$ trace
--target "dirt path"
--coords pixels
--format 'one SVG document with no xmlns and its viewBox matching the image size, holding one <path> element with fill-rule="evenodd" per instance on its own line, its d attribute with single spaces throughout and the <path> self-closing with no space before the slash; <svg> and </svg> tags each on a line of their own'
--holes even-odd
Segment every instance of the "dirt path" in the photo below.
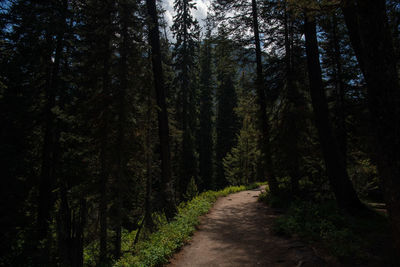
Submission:
<svg viewBox="0 0 400 267">
<path fill-rule="evenodd" d="M 217 267 L 276 266 L 332 266 L 316 255 L 313 249 L 301 242 L 293 239 L 288 239 L 276 236 L 271 233 L 271 229 L 273 221 L 276 216 L 272 210 L 265 205 L 257 202 L 257 197 L 260 193 L 261 189 L 252 190 L 239 192 L 220 199 L 215 204 L 210 213 L 203 217 L 199 229 L 194 235 L 190 243 L 186 246 L 172 258 L 168 267 L 213 267 Z"/>
</svg>

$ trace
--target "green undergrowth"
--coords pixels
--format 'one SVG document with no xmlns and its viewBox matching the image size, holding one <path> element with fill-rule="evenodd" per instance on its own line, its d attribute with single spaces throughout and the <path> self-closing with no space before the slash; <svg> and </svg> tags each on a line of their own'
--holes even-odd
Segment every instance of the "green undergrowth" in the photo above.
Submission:
<svg viewBox="0 0 400 267">
<path fill-rule="evenodd" d="M 290 198 L 281 194 L 280 196 L 276 196 L 269 193 L 268 188 L 267 190 L 263 192 L 259 195 L 258 200 L 260 202 L 266 203 L 269 206 L 273 208 L 282 209 L 287 209 L 291 205 Z"/>
<path fill-rule="evenodd" d="M 156 232 L 150 234 L 148 239 L 137 243 L 131 250 L 131 252 L 124 254 L 119 261 L 116 262 L 114 266 L 135 266 L 145 267 L 158 266 L 167 262 L 170 256 L 188 241 L 199 223 L 199 216 L 208 212 L 218 197 L 226 196 L 232 193 L 252 189 L 259 187 L 263 183 L 256 183 L 249 186 L 231 186 L 219 191 L 209 191 L 202 193 L 185 203 L 181 203 L 178 209 L 178 214 L 172 222 L 161 225 Z"/>
<path fill-rule="evenodd" d="M 341 212 L 333 201 L 321 203 L 316 203 L 308 201 L 297 201 L 292 203 L 283 215 L 276 219 L 273 228 L 274 232 L 279 235 L 291 236 L 295 235 L 304 240 L 319 242 L 328 251 L 339 259 L 342 263 L 362 264 L 374 262 L 381 264 L 390 264 L 386 262 L 390 256 L 384 254 L 389 252 L 384 248 L 388 245 L 390 238 L 388 230 L 388 222 L 386 217 L 371 210 L 368 214 L 364 214 L 361 216 L 347 215 Z M 265 194 L 262 198 L 266 198 Z"/>
</svg>

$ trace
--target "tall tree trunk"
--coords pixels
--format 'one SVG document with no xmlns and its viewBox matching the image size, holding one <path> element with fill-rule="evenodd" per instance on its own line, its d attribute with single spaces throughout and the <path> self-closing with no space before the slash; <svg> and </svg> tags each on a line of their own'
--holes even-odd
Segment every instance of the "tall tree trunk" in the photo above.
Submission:
<svg viewBox="0 0 400 267">
<path fill-rule="evenodd" d="M 336 14 L 333 13 L 331 21 L 331 32 L 330 36 L 333 48 L 334 77 L 333 77 L 336 94 L 335 106 L 336 120 L 335 131 L 335 135 L 337 139 L 339 147 L 343 155 L 343 163 L 346 169 L 347 167 L 347 139 L 346 122 L 345 89 L 345 85 L 343 79 L 343 70 L 342 70 L 340 46 L 338 35 L 338 26 Z"/>
<path fill-rule="evenodd" d="M 83 266 L 84 260 L 83 256 L 84 248 L 84 229 L 86 225 L 87 211 L 86 199 L 83 196 L 80 201 L 79 210 L 79 219 L 76 223 L 76 232 L 74 236 L 74 241 L 72 257 L 72 266 L 81 267 Z"/>
<path fill-rule="evenodd" d="M 199 175 L 201 180 L 200 187 L 200 191 L 208 190 L 214 187 L 213 178 L 213 148 L 212 125 L 212 117 L 213 113 L 212 109 L 213 105 L 212 103 L 211 66 L 212 61 L 211 52 L 211 46 L 210 39 L 211 31 L 208 27 L 200 58 L 200 91 L 200 125 L 198 142 L 199 152 Z"/>
<path fill-rule="evenodd" d="M 60 186 L 60 205 L 57 220 L 58 253 L 59 255 L 60 266 L 66 266 L 64 267 L 74 266 L 78 267 L 83 266 L 83 246 L 84 228 L 86 221 L 86 201 L 83 197 L 79 202 L 79 206 L 76 210 L 70 209 L 67 193 L 67 186 L 64 181 Z"/>
<path fill-rule="evenodd" d="M 400 88 L 394 48 L 386 13 L 386 5 L 384 0 L 351 0 L 343 3 L 342 8 L 353 47 L 367 84 L 369 108 L 371 117 L 371 124 L 375 138 L 375 143 L 378 169 L 383 187 L 389 215 L 391 221 L 396 250 L 400 254 Z"/>
<path fill-rule="evenodd" d="M 289 170 L 289 174 L 291 178 L 291 188 L 293 196 L 299 193 L 300 165 L 300 157 L 298 139 L 299 141 L 299 134 L 298 119 L 300 95 L 296 87 L 292 61 L 293 57 L 292 55 L 293 33 L 291 22 L 290 14 L 287 7 L 285 6 L 284 14 L 285 32 L 285 52 L 286 74 L 287 95 L 288 103 L 288 132 L 291 136 L 287 136 L 288 146 L 290 150 L 286 150 Z"/>
<path fill-rule="evenodd" d="M 151 117 L 152 105 L 151 97 L 150 93 L 147 97 L 147 120 L 146 139 L 145 143 L 146 163 L 146 177 L 147 175 L 146 184 L 145 207 L 144 224 L 150 231 L 154 231 L 154 223 L 152 217 L 152 204 L 151 200 L 152 196 L 152 173 L 151 169 L 152 165 L 152 158 L 151 135 L 151 125 L 152 125 L 151 121 L 152 115 Z"/>
<path fill-rule="evenodd" d="M 109 72 L 110 68 L 110 58 L 111 54 L 110 47 L 110 42 L 109 38 L 105 38 L 103 45 L 104 45 L 103 65 L 102 84 L 103 88 L 102 88 L 104 97 L 106 98 L 102 121 L 100 142 L 100 199 L 99 210 L 100 232 L 100 243 L 99 260 L 100 264 L 105 264 L 108 262 L 107 249 L 107 230 L 108 226 L 107 214 L 108 208 L 107 210 L 108 199 L 107 194 L 109 174 L 109 166 L 108 162 L 109 158 L 108 152 L 109 122 L 109 116 L 108 97 L 110 89 L 110 76 Z"/>
<path fill-rule="evenodd" d="M 179 182 L 177 188 L 181 198 L 183 198 L 190 180 L 193 176 L 197 181 L 197 160 L 195 154 L 195 145 L 193 137 L 194 136 L 193 117 L 193 110 L 191 105 L 193 105 L 192 97 L 194 93 L 190 75 L 191 64 L 193 64 L 190 59 L 191 48 L 190 25 L 191 24 L 190 19 L 190 6 L 186 0 L 184 0 L 182 8 L 183 12 L 182 17 L 182 51 L 180 52 L 182 55 L 182 73 L 181 78 L 182 84 L 180 88 L 182 97 L 182 102 L 177 104 L 183 105 L 178 109 L 182 111 L 181 117 L 182 121 L 182 126 L 181 159 L 180 173 Z"/>
<path fill-rule="evenodd" d="M 259 34 L 258 17 L 258 13 L 257 4 L 256 0 L 252 0 L 252 9 L 253 31 L 255 41 L 256 55 L 256 76 L 257 97 L 259 108 L 259 126 L 261 135 L 260 138 L 260 145 L 262 156 L 263 166 L 260 167 L 263 169 L 263 174 L 266 175 L 271 193 L 277 193 L 277 183 L 274 171 L 273 166 L 270 143 L 269 138 L 270 132 L 270 128 L 269 121 L 267 115 L 266 97 L 265 92 L 263 75 L 262 62 L 261 47 Z"/>
<path fill-rule="evenodd" d="M 115 231 L 115 249 L 114 256 L 117 260 L 121 254 L 121 239 L 123 199 L 123 189 L 125 177 L 125 167 L 126 163 L 125 150 L 126 143 L 125 139 L 126 125 L 127 121 L 126 120 L 127 115 L 126 108 L 126 103 L 128 80 L 128 71 L 127 56 L 129 47 L 128 44 L 128 17 L 126 4 L 121 4 L 121 13 L 122 41 L 120 51 L 121 58 L 120 59 L 120 83 L 119 90 L 117 94 L 117 101 L 118 105 L 117 109 L 118 115 L 117 144 L 116 142 L 117 150 L 117 169 L 115 185 L 116 195 L 116 200 Z"/>
<path fill-rule="evenodd" d="M 99 263 L 106 265 L 109 263 L 108 250 L 107 252 L 108 234 L 107 235 L 108 227 L 108 199 L 110 168 L 110 162 L 109 145 L 111 110 L 110 104 L 111 92 L 111 73 L 110 75 L 112 50 L 111 45 L 111 38 L 112 32 L 109 27 L 111 27 L 111 14 L 113 7 L 113 1 L 107 0 L 102 3 L 100 14 L 102 20 L 99 29 L 103 27 L 105 31 L 100 34 L 101 42 L 100 44 L 102 49 L 100 60 L 102 60 L 102 91 L 101 93 L 103 106 L 102 109 L 103 113 L 102 114 L 100 130 L 100 195 L 99 212 L 100 230 L 100 240 Z"/>
<path fill-rule="evenodd" d="M 52 36 L 48 33 L 47 35 L 48 55 L 48 69 L 45 90 L 45 95 L 46 99 L 45 106 L 45 117 L 44 134 L 42 158 L 39 189 L 37 223 L 37 237 L 40 241 L 45 240 L 45 247 L 41 253 L 41 264 L 47 264 L 49 259 L 48 250 L 49 252 L 49 232 L 49 224 L 54 198 L 52 191 L 55 184 L 55 166 L 57 159 L 57 155 L 56 150 L 58 146 L 59 138 L 59 133 L 56 127 L 56 118 L 53 113 L 52 109 L 56 106 L 56 99 L 58 88 L 59 75 L 61 58 L 64 42 L 65 24 L 67 7 L 67 1 L 63 1 L 63 5 L 61 8 L 61 16 L 60 20 L 62 27 L 59 28 L 56 37 L 56 44 L 54 58 L 54 64 L 52 60 L 53 50 Z"/>
<path fill-rule="evenodd" d="M 343 163 L 343 156 L 340 150 L 336 139 L 333 134 L 331 122 L 329 116 L 328 106 L 325 93 L 323 86 L 318 47 L 315 18 L 310 13 L 305 13 L 305 27 L 306 49 L 308 70 L 312 103 L 316 125 L 321 145 L 330 184 L 335 195 L 338 205 L 343 209 L 352 212 L 357 211 L 363 207 L 358 197 L 348 176 L 347 171 Z"/>
<path fill-rule="evenodd" d="M 72 227 L 71 226 L 71 211 L 68 204 L 67 191 L 65 182 L 61 182 L 60 187 L 60 205 L 57 218 L 57 228 L 58 248 L 58 252 L 61 266 L 71 266 L 71 256 L 70 258 L 71 240 L 70 235 Z"/>
<path fill-rule="evenodd" d="M 42 156 L 42 160 L 40 178 L 37 221 L 38 240 L 42 240 L 46 238 L 48 233 L 50 214 L 52 203 L 52 194 L 51 192 L 54 185 L 54 171 L 53 166 L 54 160 L 55 138 L 55 120 L 53 112 L 52 114 L 52 109 L 55 105 L 55 80 L 54 73 L 58 73 L 59 61 L 59 54 L 56 53 L 57 62 L 52 63 L 49 59 L 49 70 L 46 86 L 45 95 L 46 93 L 45 116 L 44 135 Z M 51 66 L 53 66 L 53 74 L 51 72 Z M 48 42 L 50 46 L 52 44 Z"/>
<path fill-rule="evenodd" d="M 155 0 L 146 0 L 147 9 L 150 20 L 149 23 L 149 40 L 151 47 L 153 73 L 157 104 L 158 124 L 160 144 L 161 164 L 161 172 L 163 188 L 162 191 L 162 195 L 165 202 L 165 214 L 169 220 L 173 218 L 177 211 L 172 186 L 171 163 L 169 136 L 168 114 L 167 110 L 166 101 L 164 80 L 162 67 L 160 46 L 159 33 L 159 27 L 157 11 Z"/>
</svg>

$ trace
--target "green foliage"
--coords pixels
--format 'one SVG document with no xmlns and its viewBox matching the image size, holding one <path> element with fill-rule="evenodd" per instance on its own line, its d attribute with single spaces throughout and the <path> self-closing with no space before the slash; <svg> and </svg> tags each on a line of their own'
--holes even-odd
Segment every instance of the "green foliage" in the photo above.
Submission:
<svg viewBox="0 0 400 267">
<path fill-rule="evenodd" d="M 263 192 L 258 196 L 258 201 L 261 202 L 267 203 L 269 194 L 269 192 L 267 191 Z"/>
<path fill-rule="evenodd" d="M 266 204 L 273 208 L 287 208 L 290 204 L 290 198 L 286 196 L 288 195 L 286 194 L 284 194 L 283 191 L 279 192 L 279 195 L 271 194 L 268 189 L 267 187 L 266 190 L 266 191 L 261 193 L 258 198 L 258 201 Z"/>
<path fill-rule="evenodd" d="M 225 27 L 220 27 L 218 30 L 219 35 L 217 40 L 217 44 L 215 50 L 217 87 L 216 94 L 217 105 L 216 122 L 216 143 L 215 147 L 216 159 L 215 165 L 216 167 L 215 180 L 217 188 L 222 188 L 229 184 L 225 175 L 223 163 L 223 160 L 235 145 L 237 141 L 237 136 L 239 125 L 238 118 L 235 109 L 237 106 L 237 95 L 235 86 L 236 70 L 236 66 L 232 55 L 234 43 L 229 39 Z"/>
<path fill-rule="evenodd" d="M 175 42 L 172 49 L 168 39 L 164 15 L 159 14 L 162 37 L 162 63 L 168 111 L 172 177 L 177 199 L 194 199 L 180 206 L 180 215 L 169 225 L 163 212 L 165 203 L 161 194 L 153 194 L 162 188 L 159 133 L 157 125 L 157 113 L 160 109 L 155 97 L 151 58 L 149 54 L 148 29 L 145 1 L 125 0 L 28 1 L 24 0 L 0 1 L 1 10 L 0 27 L 0 123 L 1 127 L 0 160 L 3 166 L 0 182 L 2 224 L 0 266 L 77 266 L 83 256 L 84 266 L 101 266 L 117 260 L 118 234 L 122 227 L 121 247 L 124 254 L 119 265 L 148 266 L 161 263 L 190 237 L 199 214 L 206 212 L 216 197 L 230 193 L 225 191 L 197 194 L 206 190 L 232 185 L 248 184 L 261 178 L 259 136 L 256 123 L 258 106 L 254 86 L 254 52 L 249 42 L 253 33 L 249 17 L 252 7 L 243 1 L 214 1 L 210 10 L 216 13 L 208 23 L 207 34 L 203 37 L 193 12 L 198 4 L 196 0 L 175 0 L 172 32 Z M 314 123 L 304 49 L 303 26 L 304 7 L 333 11 L 318 15 L 318 37 L 324 82 L 334 129 L 343 124 L 347 140 L 347 169 L 359 196 L 364 199 L 382 200 L 377 170 L 374 162 L 364 82 L 349 39 L 343 16 L 338 10 L 326 7 L 328 0 L 277 1 L 259 1 L 259 26 L 262 33 L 264 81 L 270 130 L 269 134 L 273 170 L 279 181 L 280 196 L 263 193 L 259 199 L 274 207 L 288 207 L 294 192 L 297 197 L 320 202 L 333 199 Z M 315 238 L 334 240 L 332 247 L 342 241 L 346 246 L 336 248 L 338 254 L 346 254 L 354 229 L 340 227 L 329 218 L 320 218 L 313 222 L 313 216 L 304 211 L 301 215 L 289 218 L 282 228 L 294 233 L 306 229 L 317 231 Z M 145 223 L 138 236 L 139 244 L 133 246 L 138 227 L 143 221 L 144 214 L 152 214 L 156 233 Z M 394 30 L 398 27 L 396 0 L 390 0 L 389 23 Z M 48 221 L 50 226 L 41 233 L 50 238 L 37 239 L 37 226 Z M 106 241 L 104 254 L 105 262 L 100 262 L 100 239 Z M 310 225 L 298 227 L 301 218 L 310 221 Z M 342 82 L 344 87 L 343 101 L 337 91 Z M 300 187 L 293 189 L 290 184 L 298 179 Z M 102 225 L 106 227 L 107 239 L 103 234 Z M 221 26 L 216 36 L 211 35 L 216 32 L 216 25 Z M 37 257 L 49 254 L 48 260 Z"/>
<path fill-rule="evenodd" d="M 289 236 L 296 235 L 307 240 L 314 241 L 320 241 L 330 252 L 341 260 L 346 261 L 362 262 L 368 259 L 367 250 L 376 242 L 375 237 L 371 237 L 371 233 L 377 233 L 382 234 L 382 229 L 387 228 L 387 219 L 372 212 L 368 216 L 368 220 L 364 217 L 352 217 L 341 213 L 334 202 L 332 201 L 318 204 L 310 202 L 296 202 L 291 205 L 286 214 L 278 218 L 275 222 L 273 230 L 276 234 Z"/>
<path fill-rule="evenodd" d="M 185 199 L 190 200 L 194 198 L 194 197 L 198 195 L 198 190 L 194 177 L 192 177 L 189 182 L 185 195 L 184 194 Z"/>
<path fill-rule="evenodd" d="M 192 0 L 174 0 L 174 10 L 176 13 L 171 29 L 176 41 L 174 45 L 173 58 L 176 76 L 173 82 L 176 92 L 175 100 L 177 127 L 182 133 L 181 140 L 178 153 L 180 158 L 180 162 L 175 171 L 179 176 L 178 190 L 182 195 L 187 187 L 190 177 L 197 177 L 198 169 L 198 157 L 196 149 L 196 132 L 198 120 L 198 115 L 197 104 L 199 95 L 197 75 L 198 71 L 198 50 L 200 29 L 198 22 L 192 15 L 192 10 L 196 9 L 196 2 Z"/>
<path fill-rule="evenodd" d="M 217 199 L 219 197 L 226 196 L 229 194 L 258 187 L 260 183 L 247 186 L 231 186 L 219 191 L 208 191 L 196 196 L 191 200 L 179 206 L 179 213 L 172 222 L 161 225 L 158 231 L 151 234 L 148 240 L 141 241 L 130 250 L 134 253 L 127 253 L 123 255 L 119 261 L 115 263 L 115 266 L 134 266 L 147 267 L 156 266 L 167 262 L 169 257 L 179 248 L 183 246 L 190 238 L 190 237 L 195 230 L 195 226 L 199 224 L 199 216 L 207 213 Z"/>
<path fill-rule="evenodd" d="M 223 160 L 223 164 L 226 178 L 230 185 L 248 184 L 256 179 L 256 167 L 257 160 L 260 156 L 260 152 L 257 147 L 256 139 L 251 137 L 252 132 L 247 132 L 243 128 L 238 136 L 238 141 L 237 146 L 232 148 L 231 150 Z"/>
<path fill-rule="evenodd" d="M 379 179 L 377 170 L 376 166 L 372 163 L 370 159 L 369 159 L 364 156 L 363 158 L 360 157 L 359 159 L 355 160 L 353 165 L 349 169 L 349 173 L 351 176 L 354 186 L 357 191 L 360 198 L 365 199 L 370 199 L 376 201 L 383 201 L 382 197 L 382 193 L 379 188 Z M 362 154 L 359 151 L 358 154 Z"/>
<path fill-rule="evenodd" d="M 199 79 L 199 83 L 200 95 L 199 100 L 200 104 L 199 111 L 199 129 L 197 142 L 199 151 L 199 176 L 200 180 L 199 187 L 201 191 L 212 189 L 215 187 L 213 179 L 213 158 L 214 153 L 213 149 L 214 145 L 213 134 L 213 125 L 214 127 L 213 118 L 214 114 L 213 105 L 213 101 L 215 86 L 213 76 L 212 55 L 213 57 L 211 42 L 211 26 L 209 25 L 210 21 L 207 21 L 207 27 L 206 38 L 201 46 L 199 61 L 200 68 Z"/>
<path fill-rule="evenodd" d="M 259 133 L 257 129 L 255 118 L 256 111 L 256 98 L 250 87 L 248 77 L 244 71 L 239 83 L 238 106 L 235 110 L 235 112 L 241 121 L 242 125 L 238 135 L 237 136 L 237 143 L 225 157 L 223 160 L 223 165 L 226 179 L 230 185 L 248 184 L 257 180 L 257 162 L 259 162 L 260 154 L 260 150 L 258 147 L 258 141 Z"/>
</svg>

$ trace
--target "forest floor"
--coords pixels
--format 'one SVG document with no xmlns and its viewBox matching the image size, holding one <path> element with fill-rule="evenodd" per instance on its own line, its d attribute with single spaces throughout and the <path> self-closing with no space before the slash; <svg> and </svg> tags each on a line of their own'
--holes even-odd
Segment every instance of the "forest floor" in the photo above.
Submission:
<svg viewBox="0 0 400 267">
<path fill-rule="evenodd" d="M 280 266 L 341 266 L 335 260 L 308 244 L 294 238 L 288 238 L 274 235 L 272 229 L 274 221 L 279 215 L 266 205 L 257 201 L 257 197 L 261 193 L 262 188 L 235 193 L 219 199 L 209 213 L 201 218 L 201 223 L 190 242 L 174 255 L 167 267 L 207 267 Z"/>
</svg>

